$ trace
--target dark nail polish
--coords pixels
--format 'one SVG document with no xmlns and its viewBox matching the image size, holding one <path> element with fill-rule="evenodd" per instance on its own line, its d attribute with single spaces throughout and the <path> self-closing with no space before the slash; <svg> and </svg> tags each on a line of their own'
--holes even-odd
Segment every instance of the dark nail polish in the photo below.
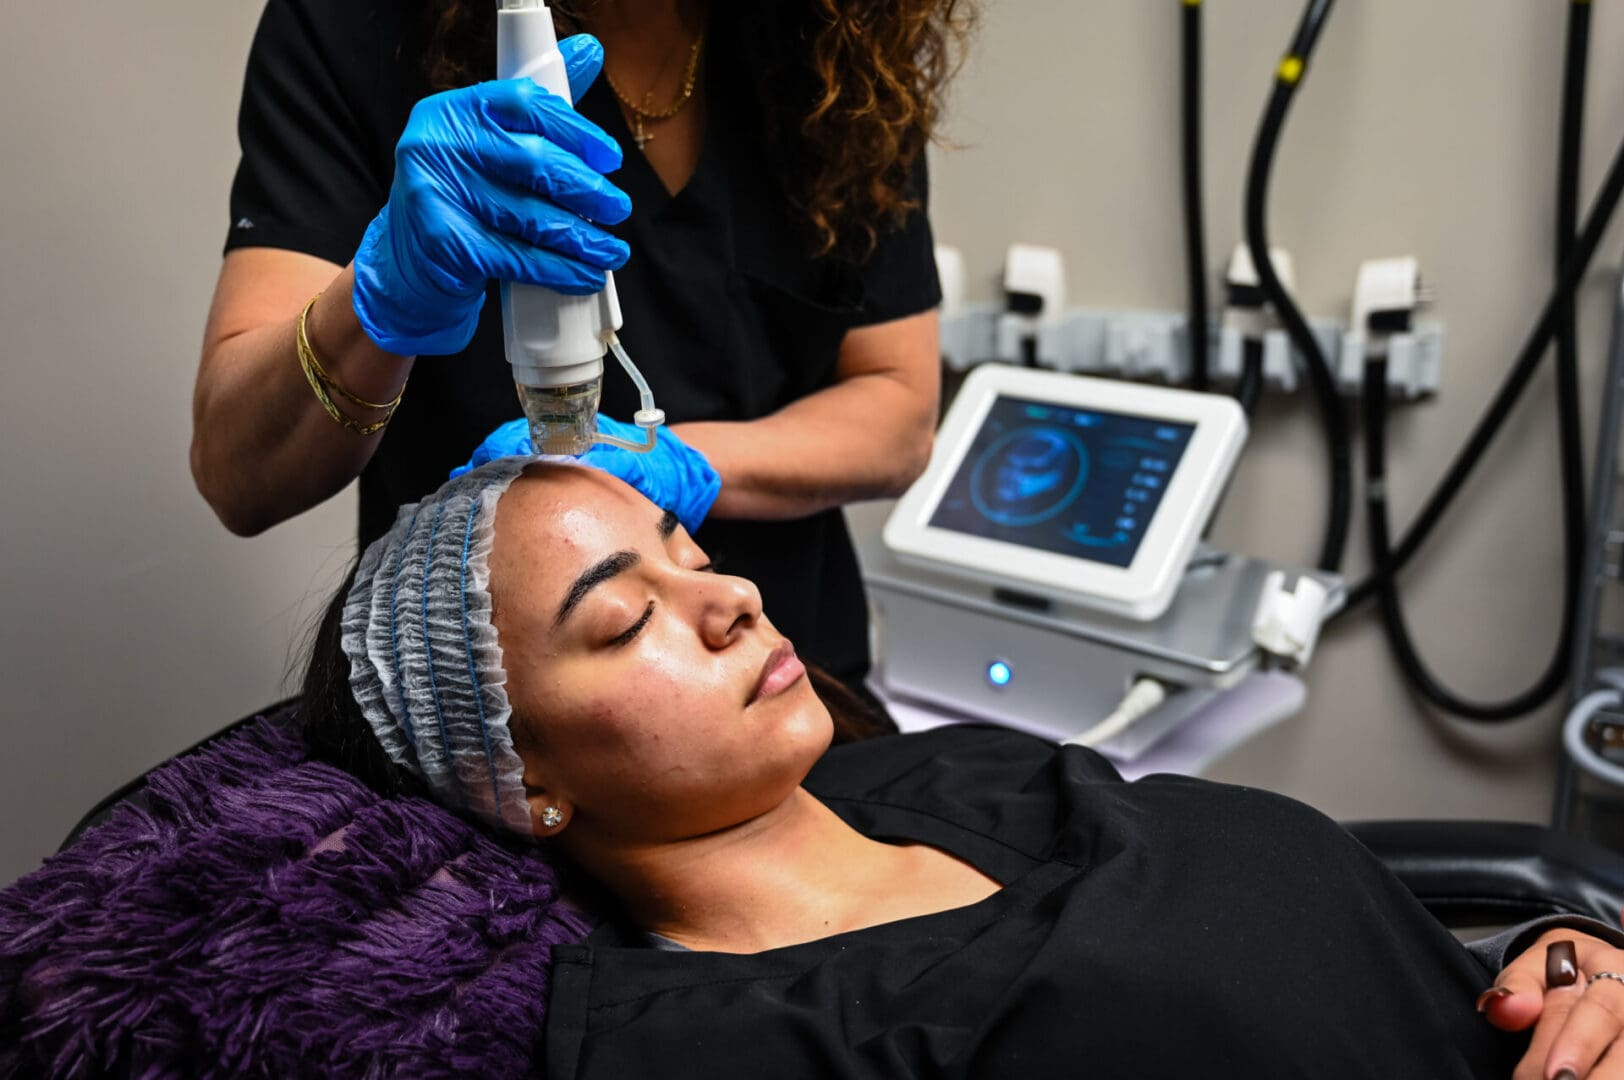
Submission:
<svg viewBox="0 0 1624 1080">
<path fill-rule="evenodd" d="M 1546 960 L 1546 982 L 1547 988 L 1570 986 L 1577 982 L 1578 976 L 1575 946 L 1571 940 L 1561 940 L 1548 945 Z"/>
<path fill-rule="evenodd" d="M 1506 987 L 1496 986 L 1484 991 L 1476 1000 L 1476 1009 L 1477 1013 L 1483 1013 L 1492 1000 L 1510 996 L 1514 993 Z"/>
<path fill-rule="evenodd" d="M 1575 1071 L 1571 1069 L 1564 1069 L 1557 1074 L 1554 1080 L 1579 1080 Z"/>
</svg>

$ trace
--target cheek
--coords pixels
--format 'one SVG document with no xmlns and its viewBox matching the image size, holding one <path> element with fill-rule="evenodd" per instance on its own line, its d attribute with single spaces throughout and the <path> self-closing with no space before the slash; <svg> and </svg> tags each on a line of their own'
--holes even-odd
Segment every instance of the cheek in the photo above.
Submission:
<svg viewBox="0 0 1624 1080">
<path fill-rule="evenodd" d="M 600 722 L 645 745 L 675 747 L 740 711 L 743 693 L 732 686 L 738 680 L 730 665 L 693 641 L 691 634 L 650 634 L 631 651 L 605 655 L 599 663 L 580 665 L 577 688 L 582 706 Z"/>
<path fill-rule="evenodd" d="M 543 736 L 554 749 L 581 755 L 577 760 L 593 772 L 643 776 L 669 769 L 716 739 L 716 727 L 741 713 L 744 693 L 736 666 L 722 662 L 684 635 L 649 634 L 634 648 L 533 665 L 520 682 L 542 726 Z"/>
</svg>

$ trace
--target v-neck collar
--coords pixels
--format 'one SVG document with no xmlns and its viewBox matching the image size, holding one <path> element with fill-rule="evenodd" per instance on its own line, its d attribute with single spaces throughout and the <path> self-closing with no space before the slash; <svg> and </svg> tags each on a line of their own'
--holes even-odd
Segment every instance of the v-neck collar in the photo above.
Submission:
<svg viewBox="0 0 1624 1080">
<path fill-rule="evenodd" d="M 692 172 L 682 186 L 674 191 L 668 188 L 640 147 L 606 79 L 602 76 L 593 83 L 581 101 L 600 118 L 599 125 L 622 147 L 623 161 L 619 184 L 632 199 L 634 207 L 641 207 L 651 214 L 659 214 L 667 205 L 680 201 L 706 171 L 716 152 L 717 110 L 720 101 L 713 72 L 716 66 L 708 57 L 704 66 L 705 111 L 699 156 Z"/>
</svg>

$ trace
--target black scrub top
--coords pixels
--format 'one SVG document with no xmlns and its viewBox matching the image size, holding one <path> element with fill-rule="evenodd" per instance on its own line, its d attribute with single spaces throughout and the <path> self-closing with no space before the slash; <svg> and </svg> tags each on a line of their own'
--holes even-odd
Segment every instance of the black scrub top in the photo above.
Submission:
<svg viewBox="0 0 1624 1080">
<path fill-rule="evenodd" d="M 848 329 L 927 311 L 940 301 L 931 234 L 923 206 L 926 182 L 922 158 L 914 177 L 921 208 L 883 235 L 867 261 L 810 257 L 806 236 L 778 184 L 782 168 L 765 139 L 764 89 L 800 85 L 772 48 L 795 32 L 776 4 L 717 3 L 706 45 L 707 123 L 698 169 L 682 191 L 670 195 L 636 146 L 605 80 L 600 77 L 577 107 L 623 145 L 626 165 L 611 178 L 632 198 L 633 216 L 616 229 L 633 253 L 615 278 L 625 324 L 619 335 L 672 422 L 758 419 L 832 383 L 838 348 Z M 414 103 L 431 91 L 423 71 L 424 4 L 327 0 L 269 0 L 250 54 L 239 121 L 242 157 L 232 189 L 227 249 L 262 246 L 304 251 L 340 265 L 349 263 L 370 220 L 387 200 L 393 170 L 393 151 Z M 418 358 L 401 405 L 360 480 L 359 540 L 362 547 L 387 530 L 398 507 L 433 492 L 495 426 L 521 415 L 502 348 L 499 302 L 492 285 L 471 345 L 459 356 Z M 852 683 L 868 670 L 867 614 L 854 552 L 838 509 L 783 523 L 711 519 L 695 537 L 722 570 L 750 578 L 759 586 L 767 613 L 807 659 Z M 638 403 L 630 380 L 611 361 L 606 368 L 602 410 L 628 422 Z"/>
<path fill-rule="evenodd" d="M 1432 917 L 1385 867 L 1332 821 L 1307 806 L 1271 793 L 1169 775 L 1124 783 L 1103 757 L 1001 729 L 954 726 L 836 747 L 815 767 L 805 786 L 867 836 L 931 844 L 980 868 L 1006 887 L 975 905 L 752 955 L 661 951 L 632 929 L 607 924 L 584 944 L 555 948 L 547 1036 L 548 1080 L 642 1077 L 1038 1078 L 1043 1077 L 1455 1078 L 1509 1076 L 1528 1037 L 1498 1032 L 1473 1007 L 1494 974 Z"/>
</svg>

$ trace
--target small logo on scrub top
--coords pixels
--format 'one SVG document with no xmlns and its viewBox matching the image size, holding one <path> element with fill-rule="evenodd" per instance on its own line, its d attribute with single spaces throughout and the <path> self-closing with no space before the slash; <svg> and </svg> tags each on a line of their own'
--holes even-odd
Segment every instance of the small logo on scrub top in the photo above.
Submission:
<svg viewBox="0 0 1624 1080">
<path fill-rule="evenodd" d="M 240 230 L 250 230 L 255 228 L 255 223 L 249 218 L 245 216 L 241 218 L 234 224 L 234 228 Z"/>
</svg>

